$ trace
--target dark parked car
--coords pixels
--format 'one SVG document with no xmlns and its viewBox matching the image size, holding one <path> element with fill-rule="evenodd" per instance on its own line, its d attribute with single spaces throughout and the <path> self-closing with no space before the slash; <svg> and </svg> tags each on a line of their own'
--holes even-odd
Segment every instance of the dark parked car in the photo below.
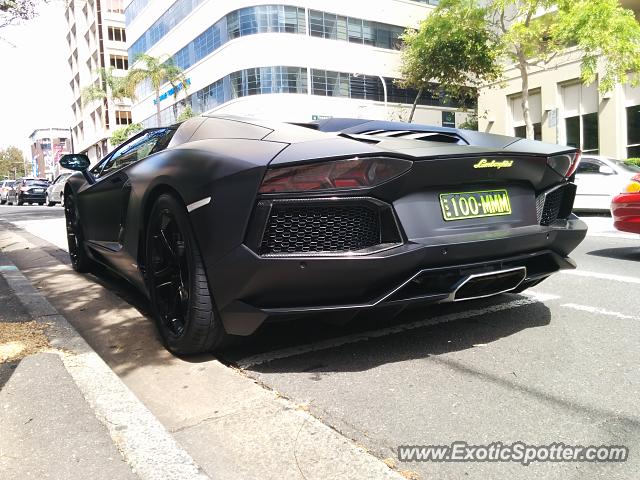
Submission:
<svg viewBox="0 0 640 480">
<path fill-rule="evenodd" d="M 9 191 L 13 185 L 14 184 L 14 180 L 2 180 L 4 181 L 0 181 L 0 204 L 5 204 L 7 200 L 7 196 Z"/>
<path fill-rule="evenodd" d="M 49 183 L 47 179 L 27 178 L 17 178 L 7 196 L 7 204 L 22 205 L 28 203 L 44 205 L 45 201 L 45 196 Z"/>
<path fill-rule="evenodd" d="M 70 176 L 65 187 L 65 208 L 70 256 L 75 270 L 86 271 L 96 262 L 108 266 L 149 296 L 152 312 L 168 349 L 180 355 L 217 349 L 228 335 L 250 335 L 265 321 L 281 318 L 296 319 L 325 314 L 344 317 L 381 308 L 397 312 L 408 306 L 460 301 L 525 290 L 561 269 L 576 268 L 568 255 L 585 237 L 586 225 L 571 213 L 576 188 L 571 180 L 580 158 L 573 148 L 456 129 L 361 119 L 332 119 L 297 125 L 222 116 L 200 116 L 173 127 L 144 130 L 90 169 L 87 156 L 69 154 L 61 160 L 62 167 L 83 172 Z"/>
</svg>

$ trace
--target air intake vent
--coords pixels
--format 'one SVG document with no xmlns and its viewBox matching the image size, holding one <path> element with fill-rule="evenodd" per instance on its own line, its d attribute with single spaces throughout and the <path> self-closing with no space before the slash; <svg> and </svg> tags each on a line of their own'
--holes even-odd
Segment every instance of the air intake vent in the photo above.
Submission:
<svg viewBox="0 0 640 480">
<path fill-rule="evenodd" d="M 540 225 L 547 226 L 551 225 L 554 221 L 560 218 L 566 218 L 571 211 L 572 207 L 572 198 L 571 191 L 572 185 L 568 184 L 542 194 L 537 197 L 536 202 L 537 217 Z"/>
<path fill-rule="evenodd" d="M 258 202 L 253 218 L 254 224 L 247 237 L 246 244 L 262 256 L 273 256 L 292 255 L 303 256 L 326 255 L 361 255 L 370 254 L 402 244 L 402 238 L 393 211 L 389 205 L 376 199 L 365 197 L 335 197 L 329 198 L 266 200 Z"/>
<path fill-rule="evenodd" d="M 380 223 L 377 209 L 364 205 L 342 206 L 305 204 L 307 205 L 281 205 L 273 206 L 262 242 L 261 254 L 276 254 L 318 252 L 338 252 L 355 251 L 371 247 L 380 243 Z"/>
</svg>

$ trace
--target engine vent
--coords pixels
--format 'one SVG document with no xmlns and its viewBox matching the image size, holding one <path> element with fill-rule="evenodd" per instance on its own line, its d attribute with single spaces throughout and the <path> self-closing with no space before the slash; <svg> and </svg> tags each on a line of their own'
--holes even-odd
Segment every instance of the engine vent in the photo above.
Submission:
<svg viewBox="0 0 640 480">
<path fill-rule="evenodd" d="M 558 219 L 566 219 L 571 212 L 573 205 L 573 200 L 575 196 L 575 184 L 567 184 L 551 190 L 538 196 L 536 200 L 536 204 L 537 216 L 539 224 L 544 226 L 548 226 Z"/>
<path fill-rule="evenodd" d="M 334 197 L 330 198 L 288 199 L 263 200 L 257 203 L 245 244 L 262 256 L 280 256 L 294 255 L 303 256 L 326 255 L 363 255 L 377 252 L 402 244 L 402 237 L 392 208 L 384 202 L 368 197 Z"/>
</svg>

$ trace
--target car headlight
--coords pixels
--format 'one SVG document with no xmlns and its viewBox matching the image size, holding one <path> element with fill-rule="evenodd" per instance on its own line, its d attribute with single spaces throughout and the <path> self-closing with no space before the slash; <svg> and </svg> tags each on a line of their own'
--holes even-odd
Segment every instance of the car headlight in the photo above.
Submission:
<svg viewBox="0 0 640 480">
<path fill-rule="evenodd" d="M 377 157 L 362 158 L 357 157 L 349 159 L 332 161 L 327 161 L 296 166 L 272 168 L 268 170 L 259 189 L 259 193 L 275 193 L 316 191 L 342 189 L 358 189 L 375 187 L 410 170 L 413 162 L 404 159 Z"/>
</svg>

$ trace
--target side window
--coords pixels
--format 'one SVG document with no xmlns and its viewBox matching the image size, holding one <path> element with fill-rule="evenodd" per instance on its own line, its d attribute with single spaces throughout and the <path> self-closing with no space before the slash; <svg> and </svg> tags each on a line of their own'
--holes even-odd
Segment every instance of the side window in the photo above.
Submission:
<svg viewBox="0 0 640 480">
<path fill-rule="evenodd" d="M 592 160 L 583 159 L 581 162 L 577 171 L 578 174 L 598 174 L 600 167 L 602 164 L 599 162 Z"/>
<path fill-rule="evenodd" d="M 127 143 L 111 154 L 109 158 L 106 162 L 97 176 L 100 177 L 107 175 L 126 166 L 137 162 L 156 152 L 165 148 L 168 144 L 175 131 L 174 129 L 164 128 L 149 131 L 142 135 Z"/>
</svg>

